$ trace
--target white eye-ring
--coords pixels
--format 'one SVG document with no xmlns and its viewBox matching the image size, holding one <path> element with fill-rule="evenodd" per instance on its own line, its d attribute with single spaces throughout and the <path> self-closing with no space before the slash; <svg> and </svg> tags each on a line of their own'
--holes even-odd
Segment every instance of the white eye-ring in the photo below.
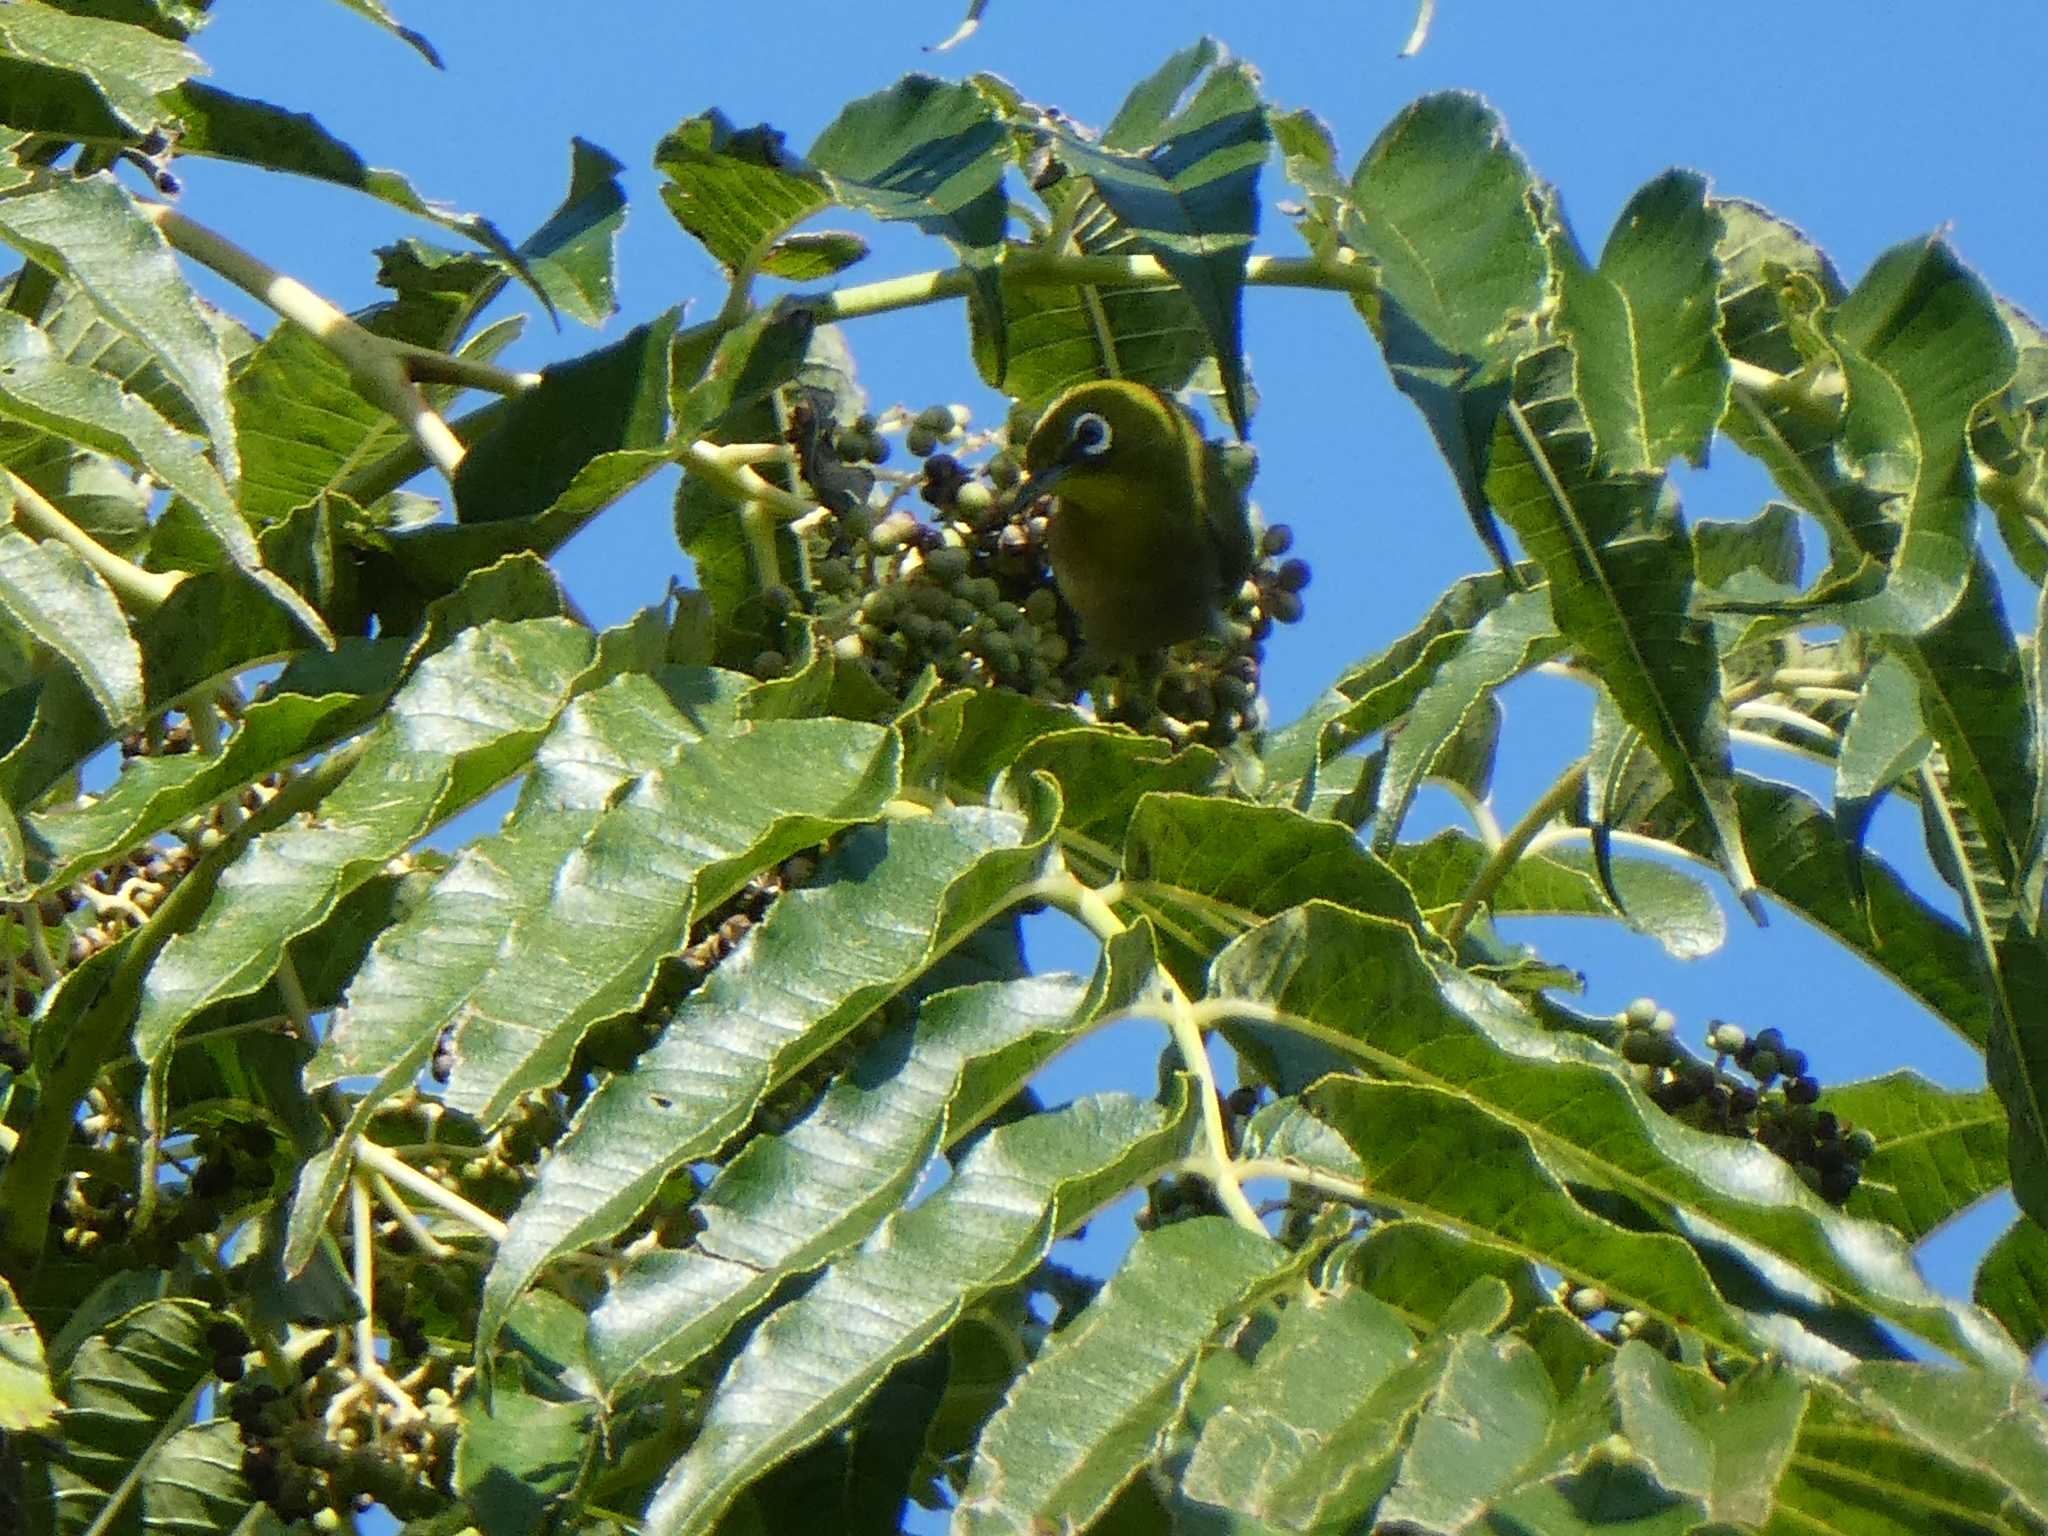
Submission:
<svg viewBox="0 0 2048 1536">
<path fill-rule="evenodd" d="M 1097 458 L 1109 450 L 1112 440 L 1112 432 L 1109 424 L 1102 415 L 1089 411 L 1076 417 L 1070 430 L 1069 444 L 1085 458 Z"/>
</svg>

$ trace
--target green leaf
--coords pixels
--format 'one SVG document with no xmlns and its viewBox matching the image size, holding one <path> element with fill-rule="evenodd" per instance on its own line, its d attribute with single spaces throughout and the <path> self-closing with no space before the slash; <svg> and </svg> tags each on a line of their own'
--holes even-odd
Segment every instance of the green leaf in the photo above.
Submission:
<svg viewBox="0 0 2048 1536">
<path fill-rule="evenodd" d="M 1914 1072 L 1902 1070 L 1864 1081 L 1828 1086 L 1825 1103 L 1843 1121 L 1873 1134 L 1879 1144 L 1862 1166 L 1862 1176 L 1846 1207 L 1854 1214 L 1886 1223 L 1914 1244 L 2006 1184 L 2008 1178 L 2006 1117 L 1995 1095 L 1988 1089 L 1957 1091 L 1941 1089 Z"/>
<path fill-rule="evenodd" d="M 982 325 L 995 328 L 997 356 L 1002 356 L 999 259 L 1009 211 L 1003 180 L 1008 157 L 1008 132 L 985 97 L 971 85 L 946 83 L 922 74 L 909 74 L 887 89 L 849 103 L 812 144 L 808 162 L 822 175 L 835 200 L 885 221 L 908 220 L 925 232 L 946 238 L 969 268 Z"/>
<path fill-rule="evenodd" d="M 1192 300 L 1170 277 L 1151 283 L 1069 286 L 1046 282 L 1005 261 L 1000 268 L 1001 334 L 994 334 L 980 305 L 970 307 L 976 362 L 985 381 L 1015 397 L 1020 413 L 1039 414 L 1061 393 L 1079 383 L 1105 378 L 1128 378 L 1172 395 L 1189 386 L 1210 351 L 1210 340 Z M 1083 255 L 1128 258 L 1145 252 L 1140 235 L 1111 212 L 1085 180 L 1069 177 L 1046 191 L 1046 198 L 1073 220 L 1072 245 Z"/>
<path fill-rule="evenodd" d="M 1941 1458 L 1952 1466 L 2001 1485 L 2031 1525 L 2048 1520 L 2048 1411 L 2030 1377 L 2007 1377 L 1980 1370 L 1936 1371 L 1893 1363 L 1866 1362 L 1850 1370 L 1842 1389 L 1851 1401 L 1911 1445 Z"/>
<path fill-rule="evenodd" d="M 233 531 L 222 543 L 229 557 L 244 565 L 256 554 L 218 472 L 191 439 L 165 419 L 143 396 L 131 393 L 100 368 L 84 366 L 58 356 L 50 336 L 12 314 L 0 313 L 0 413 L 68 441 L 86 446 L 150 474 L 202 510 L 208 530 L 226 527 Z"/>
<path fill-rule="evenodd" d="M 80 1533 L 96 1520 L 113 1521 L 112 1497 L 132 1497 L 135 1474 L 154 1475 L 164 1443 L 189 1416 L 198 1391 L 208 1381 L 213 1353 L 204 1339 L 212 1311 L 188 1298 L 151 1301 L 103 1325 L 81 1344 L 62 1373 L 57 1389 L 64 1406 L 59 1422 L 61 1450 L 49 1470 L 58 1533 Z"/>
<path fill-rule="evenodd" d="M 1484 1143 L 1516 1177 L 1524 1252 L 1571 1275 L 1583 1271 L 1628 1303 L 1749 1349 L 1748 1329 L 1764 1329 L 1778 1349 L 1812 1348 L 1795 1317 L 1825 1331 L 1840 1320 L 1819 1308 L 1880 1317 L 1931 1341 L 2007 1368 L 2014 1356 L 1977 1315 L 1931 1293 L 1896 1236 L 1841 1215 L 1814 1196 L 1767 1149 L 1691 1128 L 1651 1105 L 1620 1057 L 1590 1041 L 1542 1028 L 1493 987 L 1426 960 L 1407 928 L 1317 902 L 1278 917 L 1235 942 L 1212 967 L 1211 993 L 1253 1005 L 1229 1033 L 1258 1073 L 1284 1093 L 1341 1063 L 1357 1062 L 1390 1081 L 1358 1084 L 1334 1077 L 1304 1101 L 1350 1141 L 1374 1197 L 1467 1211 L 1458 1222 L 1503 1241 L 1501 1185 L 1462 1177 Z M 1707 1279 L 1700 1257 L 1713 1257 L 1717 1282 L 1741 1293 L 1743 1267 L 1782 1264 L 1796 1268 L 1803 1302 L 1790 1295 L 1740 1325 Z M 1649 1231 L 1624 1232 L 1568 1197 L 1554 1169 L 1569 1170 L 1581 1199 L 1604 1187 Z M 1387 1097 L 1381 1114 L 1343 1096 L 1354 1093 Z M 1689 1255 L 1670 1232 L 1683 1234 L 1702 1251 Z M 1325 1107 L 1324 1090 L 1341 1099 L 1341 1109 Z M 1757 1258 L 1724 1263 L 1748 1247 Z"/>
<path fill-rule="evenodd" d="M 1122 1189 L 1153 1177 L 1184 1150 L 1191 1127 L 1190 1103 L 1183 1092 L 1170 1109 L 1114 1095 L 1093 1097 L 998 1128 L 977 1144 L 942 1187 L 920 1204 L 893 1215 L 858 1251 L 827 1269 L 814 1286 L 758 1326 L 714 1393 L 698 1438 L 657 1489 L 644 1517 L 648 1536 L 687 1536 L 710 1529 L 742 1487 L 783 1458 L 827 1431 L 867 1398 L 890 1367 L 927 1347 L 981 1297 L 1030 1273 L 1057 1236 Z"/>
<path fill-rule="evenodd" d="M 165 439 L 141 427 L 154 450 L 148 467 L 169 472 L 168 485 L 189 501 L 220 550 L 324 645 L 333 639 L 320 615 L 286 583 L 264 568 L 256 541 L 220 485 L 236 483 L 239 462 L 221 337 L 205 319 L 163 238 L 109 176 L 59 180 L 33 193 L 0 201 L 0 237 L 32 260 L 71 279 L 108 325 L 144 347 L 204 428 L 218 474 L 203 472 L 198 461 L 173 451 Z M 137 430 L 143 419 L 125 408 L 120 419 L 129 432 Z"/>
<path fill-rule="evenodd" d="M 1484 614 L 1418 692 L 1404 713 L 1399 729 L 1391 733 L 1376 796 L 1372 842 L 1375 851 L 1385 857 L 1396 843 L 1403 820 L 1426 776 L 1438 771 L 1442 754 L 1492 700 L 1493 690 L 1558 652 L 1562 644 L 1552 622 L 1549 591 L 1541 589 L 1509 594 L 1499 606 Z"/>
<path fill-rule="evenodd" d="M 1552 848 L 1523 855 L 1486 903 L 1496 917 L 1601 917 L 1623 921 L 1632 929 L 1656 940 L 1673 958 L 1692 959 L 1716 952 L 1725 940 L 1727 929 L 1718 904 L 1705 886 L 1689 872 L 1652 859 L 1614 857 L 1609 870 L 1624 906 L 1618 911 L 1605 896 L 1591 855 L 1584 850 Z M 1388 861 L 1413 890 L 1420 907 L 1438 912 L 1457 907 L 1476 879 L 1487 857 L 1486 849 L 1468 834 L 1447 828 L 1421 843 L 1402 844 L 1389 851 Z"/>
<path fill-rule="evenodd" d="M 162 119 L 155 96 L 204 68 L 198 56 L 174 41 L 137 26 L 76 14 L 32 0 L 0 7 L 0 124 L 63 138 L 139 139 Z"/>
<path fill-rule="evenodd" d="M 495 1126 L 521 1094 L 559 1080 L 583 1034 L 594 1025 L 632 1011 L 647 997 L 662 959 L 686 947 L 692 921 L 735 895 L 749 877 L 880 813 L 897 787 L 901 747 L 892 732 L 837 718 L 758 722 L 742 732 L 698 740 L 680 733 L 666 758 L 614 792 L 603 813 L 554 868 L 543 904 L 519 913 L 488 970 L 448 1013 L 455 1063 L 445 1099 L 486 1126 Z"/>
<path fill-rule="evenodd" d="M 678 1008 L 662 1036 L 629 1071 L 614 1076 L 589 1097 L 511 1222 L 487 1281 L 479 1338 L 487 1342 L 506 1308 L 545 1264 L 579 1244 L 600 1240 L 628 1224 L 672 1170 L 712 1153 L 747 1123 L 764 1094 L 832 1046 L 881 1003 L 1014 900 L 1042 863 L 1054 806 L 1042 802 L 1031 820 L 1012 812 L 969 807 L 856 829 L 821 866 L 816 885 L 782 895 L 739 950 Z"/>
<path fill-rule="evenodd" d="M 1352 665 L 1299 719 L 1269 734 L 1260 759 L 1264 775 L 1260 798 L 1305 808 L 1315 793 L 1317 774 L 1348 749 L 1400 716 L 1441 668 L 1462 649 L 1469 631 L 1513 590 L 1499 574 L 1461 578 L 1436 601 L 1420 624 L 1379 653 Z"/>
<path fill-rule="evenodd" d="M 1180 1395 L 1201 1350 L 1223 1324 L 1298 1274 L 1314 1250 L 1292 1252 L 1221 1217 L 1206 1215 L 1142 1234 L 1103 1289 L 1019 1379 L 983 1432 L 954 1519 L 963 1536 L 1087 1527 L 1146 1462 L 1178 1411 Z"/>
<path fill-rule="evenodd" d="M 227 870 L 196 925 L 167 942 L 144 982 L 134 1046 L 159 1086 L 177 1033 L 204 1007 L 252 991 L 270 977 L 284 943 L 318 924 L 347 892 L 367 880 L 432 826 L 524 764 L 589 667 L 595 643 L 587 630 L 560 619 L 486 624 L 463 634 L 450 648 L 427 660 L 393 700 L 365 757 L 323 803 L 313 824 L 285 825 L 254 839 Z"/>
<path fill-rule="evenodd" d="M 1690 615 L 1693 556 L 1682 530 L 1650 523 L 1657 487 L 1653 478 L 1605 475 L 1596 467 L 1589 424 L 1578 402 L 1573 353 L 1555 345 L 1525 359 L 1515 370 L 1514 396 L 1503 409 L 1486 487 L 1494 505 L 1550 576 L 1556 625 L 1598 674 L 1620 711 L 1715 834 L 1715 857 L 1746 906 L 1755 904 L 1754 885 L 1734 809 L 1730 759 L 1717 656 L 1709 624 Z"/>
<path fill-rule="evenodd" d="M 1945 799 L 1952 797 L 1964 815 L 1959 833 L 1972 844 L 1976 901 L 1983 903 L 1993 934 L 2003 929 L 2035 843 L 2036 802 L 2042 770 L 2033 757 L 2035 725 L 2029 708 L 2026 671 L 1990 565 L 1980 556 L 1972 559 L 1968 580 L 1945 617 L 1924 635 L 1898 648 L 1920 685 L 1920 712 L 1940 750 Z"/>
<path fill-rule="evenodd" d="M 1375 1393 L 1412 1355 L 1415 1340 L 1395 1313 L 1364 1291 L 1309 1292 L 1282 1311 L 1272 1336 L 1259 1348 L 1252 1368 L 1205 1422 L 1176 1494 L 1179 1501 L 1285 1528 L 1301 1510 L 1299 1500 L 1309 1489 L 1339 1487 L 1356 1469 L 1344 1425 L 1371 1402 Z"/>
<path fill-rule="evenodd" d="M 1093 989 L 1060 975 L 977 985 L 935 995 L 923 1004 L 913 1029 L 892 1031 L 867 1050 L 799 1123 L 780 1136 L 756 1136 L 716 1177 L 694 1204 L 704 1226 L 687 1248 L 650 1252 L 624 1269 L 590 1319 L 590 1348 L 600 1382 L 610 1395 L 650 1374 L 683 1370 L 785 1282 L 859 1242 L 902 1203 L 938 1146 L 961 1137 L 1037 1067 L 1107 1010 L 1121 1005 L 1150 967 L 1124 959 L 1122 979 L 1104 975 Z"/>
<path fill-rule="evenodd" d="M 1574 1202 L 1563 1181 L 1547 1168 L 1530 1134 L 1463 1095 L 1413 1083 L 1376 1082 L 1332 1076 L 1302 1095 L 1303 1110 L 1337 1131 L 1358 1161 L 1356 1175 L 1379 1200 L 1405 1215 L 1490 1234 L 1491 1239 L 1531 1259 L 1603 1287 L 1618 1303 L 1660 1318 L 1677 1320 L 1740 1349 L 1751 1349 L 1744 1324 L 1718 1293 L 1698 1255 L 1667 1231 L 1629 1231 L 1600 1219 Z M 1468 1175 L 1474 1165 L 1487 1168 L 1485 1180 Z"/>
<path fill-rule="evenodd" d="M 561 501 L 581 472 L 607 454 L 658 449 L 666 435 L 669 349 L 678 314 L 672 310 L 655 322 L 637 327 L 616 343 L 543 370 L 541 384 L 513 398 L 489 432 L 472 446 L 456 472 L 453 488 L 458 522 L 472 524 L 525 519 L 548 511 Z"/>
<path fill-rule="evenodd" d="M 1781 1529 L 1851 1531 L 1860 1536 L 1918 1536 L 1932 1529 L 1977 1536 L 2008 1536 L 2015 1528 L 2005 1517 L 2008 1494 L 1996 1475 L 1959 1465 L 1913 1443 L 1876 1418 L 1857 1412 L 1828 1393 L 1815 1393 L 1801 1425 L 1792 1459 L 1774 1492 L 1778 1516 L 1773 1525 Z"/>
<path fill-rule="evenodd" d="M 516 251 L 491 221 L 477 214 L 455 212 L 424 198 L 400 172 L 369 166 L 356 151 L 307 114 L 293 112 L 273 104 L 193 82 L 165 95 L 164 104 L 179 122 L 178 153 L 219 159 L 328 182 L 362 193 L 474 241 L 523 276 L 524 250 Z M 544 300 L 554 298 L 547 284 L 539 281 L 536 288 Z"/>
<path fill-rule="evenodd" d="M 1933 745 L 1920 711 L 1919 688 L 1911 670 L 1894 655 L 1881 657 L 1865 678 L 1836 755 L 1834 792 L 1835 818 L 1850 851 L 1848 869 L 1853 883 L 1861 878 L 1863 841 L 1882 794 L 1913 773 L 1927 760 Z"/>
<path fill-rule="evenodd" d="M 1318 898 L 1398 920 L 1420 935 L 1428 933 L 1411 891 L 1391 868 L 1339 825 L 1276 806 L 1258 806 L 1197 794 L 1149 794 L 1139 803 L 1125 839 L 1121 870 L 1124 906 L 1148 918 L 1161 940 L 1162 957 L 1184 987 L 1197 991 L 1215 952 L 1247 929 L 1303 901 Z"/>
<path fill-rule="evenodd" d="M 492 1532 L 529 1532 L 544 1528 L 550 1505 L 569 1492 L 596 1449 L 597 1404 L 589 1399 L 564 1395 L 555 1382 L 535 1382 L 533 1391 L 525 1381 L 499 1381 L 491 1392 L 468 1394 L 463 1403 L 461 1430 L 454 1452 L 454 1486 L 471 1516 Z"/>
<path fill-rule="evenodd" d="M 1338 227 L 1344 244 L 1374 262 L 1379 288 L 1356 301 L 1381 346 L 1397 386 L 1417 404 L 1436 439 L 1481 539 L 1504 567 L 1508 561 L 1484 489 L 1498 412 L 1513 362 L 1535 341 L 1531 319 L 1543 301 L 1550 267 L 1533 206 L 1537 184 L 1495 112 L 1475 95 L 1447 91 L 1425 97 L 1403 110 L 1366 151 L 1352 180 Z"/>
<path fill-rule="evenodd" d="M 406 43 L 428 63 L 438 69 L 444 67 L 438 52 L 423 34 L 400 24 L 388 8 L 379 0 L 335 0 L 341 5 Z"/>
<path fill-rule="evenodd" d="M 38 542 L 11 528 L 0 528 L 0 610 L 27 636 L 62 657 L 84 683 L 101 715 L 112 725 L 138 722 L 144 710 L 143 661 L 116 596 L 78 554 L 55 540 Z"/>
<path fill-rule="evenodd" d="M 1921 634 L 1956 609 L 1974 566 L 1974 484 L 1967 439 L 1970 417 L 1980 404 L 2004 389 L 2014 376 L 2017 354 L 1988 290 L 1939 237 L 1902 243 L 1883 254 L 1835 313 L 1832 327 L 1850 388 L 1842 448 L 1873 485 L 1902 494 L 1895 520 L 1851 528 L 1866 552 L 1890 564 L 1884 592 L 1844 606 L 1838 618 L 1847 627 Z"/>
<path fill-rule="evenodd" d="M 1224 61 L 1220 50 L 1206 40 L 1197 56 L 1206 75 L 1192 71 L 1147 106 L 1128 103 L 1098 143 L 1067 131 L 1051 136 L 1060 156 L 1091 183 L 1106 207 L 1164 267 L 1196 307 L 1219 367 L 1225 407 L 1239 438 L 1247 434 L 1251 409 L 1243 362 L 1242 297 L 1245 268 L 1257 229 L 1259 172 L 1269 154 L 1271 137 L 1254 74 L 1245 65 Z"/>
<path fill-rule="evenodd" d="M 1558 265 L 1564 279 L 1562 321 L 1575 342 L 1581 397 L 1603 468 L 1614 474 L 1661 472 L 1675 456 L 1702 466 L 1709 438 L 1725 412 L 1728 396 L 1727 356 L 1719 334 L 1717 243 L 1723 232 L 1722 221 L 1707 199 L 1705 179 L 1696 173 L 1670 170 L 1637 191 L 1618 218 L 1596 270 L 1587 270 L 1564 235 Z"/>
<path fill-rule="evenodd" d="M 2048 1337 L 2048 1232 L 2030 1218 L 2022 1215 L 1992 1245 L 1979 1263 L 1972 1289 L 1973 1299 L 1999 1320 L 2022 1350 L 2033 1356 Z"/>
<path fill-rule="evenodd" d="M 811 311 L 793 303 L 760 309 L 721 336 L 701 374 L 687 379 L 679 366 L 671 386 L 675 433 L 680 437 L 711 436 L 737 427 L 748 413 L 763 406 L 773 392 L 797 376 L 809 356 L 816 329 Z"/>
<path fill-rule="evenodd" d="M 597 326 L 617 311 L 614 271 L 617 237 L 626 217 L 626 196 L 618 175 L 624 164 L 600 147 L 576 136 L 571 142 L 571 177 L 563 200 L 538 229 L 517 247 L 517 255 L 529 279 L 554 308 L 588 325 Z"/>
<path fill-rule="evenodd" d="M 227 367 L 219 339 L 200 316 L 199 307 L 163 237 L 110 176 L 103 174 L 81 179 L 60 178 L 34 191 L 0 201 L 0 239 L 37 263 L 71 279 L 108 324 L 148 349 L 203 425 L 222 478 L 232 485 L 240 471 L 233 422 L 227 399 Z"/>
<path fill-rule="evenodd" d="M 144 1532 L 188 1536 L 235 1530 L 258 1505 L 242 1474 L 243 1439 L 241 1429 L 230 1419 L 219 1418 L 182 1427 L 163 1443 L 138 1491 Z"/>
<path fill-rule="evenodd" d="M 1987 1075 L 2008 1116 L 2010 1131 L 2008 1154 L 2014 1194 L 2022 1209 L 2039 1222 L 2048 1216 L 2048 938 L 2016 928 L 2006 938 L 1984 943 L 1980 971 L 1991 995 L 1993 1025 L 1986 1053 Z"/>
<path fill-rule="evenodd" d="M 729 276 L 757 267 L 775 242 L 802 221 L 831 204 L 823 176 L 787 151 L 782 134 L 766 125 L 740 130 L 715 109 L 683 121 L 662 138 L 654 150 L 654 166 L 665 176 L 661 198 L 683 229 L 701 242 Z"/>
<path fill-rule="evenodd" d="M 51 1426 L 62 1406 L 51 1390 L 43 1342 L 34 1324 L 18 1304 L 13 1290 L 4 1279 L 0 1279 L 0 1429 L 12 1434 L 46 1430 Z"/>
<path fill-rule="evenodd" d="M 1515 1486 L 1541 1451 L 1548 1436 L 1555 1397 L 1539 1357 L 1517 1339 L 1491 1340 L 1467 1333 L 1453 1339 L 1442 1377 L 1419 1415 L 1397 1479 L 1375 1512 L 1381 1520 L 1428 1530 L 1455 1531 L 1473 1522 L 1493 1499 Z"/>
</svg>

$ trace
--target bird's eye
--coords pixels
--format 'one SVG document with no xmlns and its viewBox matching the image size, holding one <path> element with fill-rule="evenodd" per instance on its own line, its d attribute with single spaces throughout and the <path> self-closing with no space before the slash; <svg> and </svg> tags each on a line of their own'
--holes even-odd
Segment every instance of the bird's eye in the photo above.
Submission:
<svg viewBox="0 0 2048 1536">
<path fill-rule="evenodd" d="M 1111 444 L 1112 435 L 1109 423 L 1100 414 L 1090 412 L 1079 415 L 1074 421 L 1070 431 L 1070 443 L 1074 450 L 1085 458 L 1096 458 L 1107 452 Z"/>
</svg>

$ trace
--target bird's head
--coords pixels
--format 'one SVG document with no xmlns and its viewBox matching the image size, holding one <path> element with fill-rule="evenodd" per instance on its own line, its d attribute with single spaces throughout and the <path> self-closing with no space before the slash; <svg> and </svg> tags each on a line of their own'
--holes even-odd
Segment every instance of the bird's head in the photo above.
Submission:
<svg viewBox="0 0 2048 1536">
<path fill-rule="evenodd" d="M 1057 399 L 1035 427 L 1025 448 L 1024 465 L 1029 479 L 1019 493 L 1020 506 L 1053 494 L 1082 505 L 1128 502 L 1136 495 L 1192 497 L 1190 449 L 1199 449 L 1200 437 L 1180 408 L 1147 386 L 1125 381 L 1101 381 L 1077 386 Z"/>
</svg>

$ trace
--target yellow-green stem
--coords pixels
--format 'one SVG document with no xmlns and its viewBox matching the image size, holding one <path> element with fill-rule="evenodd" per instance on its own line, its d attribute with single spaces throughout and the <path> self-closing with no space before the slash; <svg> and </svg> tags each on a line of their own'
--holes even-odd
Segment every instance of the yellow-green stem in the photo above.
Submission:
<svg viewBox="0 0 2048 1536">
<path fill-rule="evenodd" d="M 151 572 L 119 556 L 96 542 L 42 495 L 11 471 L 0 467 L 0 482 L 12 500 L 14 519 L 27 533 L 59 542 L 79 556 L 99 576 L 131 612 L 147 614 L 159 608 L 185 576 L 184 572 L 166 573 Z"/>
<path fill-rule="evenodd" d="M 163 205 L 139 204 L 140 211 L 154 222 L 170 244 L 270 307 L 278 315 L 308 332 L 340 361 L 363 396 L 401 422 L 434 467 L 451 479 L 463 456 L 463 444 L 421 396 L 400 350 L 356 323 L 327 300 L 206 227 Z"/>
<path fill-rule="evenodd" d="M 507 1230 L 505 1223 L 453 1191 L 447 1189 L 430 1177 L 410 1167 L 378 1144 L 359 1138 L 354 1146 L 354 1157 L 360 1166 L 382 1174 L 394 1184 L 428 1201 L 495 1242 L 502 1241 Z"/>
<path fill-rule="evenodd" d="M 1158 974 L 1167 1004 L 1167 1023 L 1186 1070 L 1196 1080 L 1208 1165 L 1205 1170 L 1226 1213 L 1241 1225 L 1263 1236 L 1269 1236 L 1237 1178 L 1214 1073 L 1195 1009 L 1176 981 L 1162 969 Z M 1041 883 L 1038 894 L 1082 923 L 1101 941 L 1106 942 L 1125 931 L 1127 927 L 1096 891 L 1064 872 Z"/>
<path fill-rule="evenodd" d="M 1475 877 L 1463 900 L 1443 931 L 1444 940 L 1455 946 L 1480 908 L 1491 897 L 1535 839 L 1557 814 L 1569 806 L 1582 790 L 1589 762 L 1583 757 L 1571 765 L 1504 836 Z"/>
</svg>

